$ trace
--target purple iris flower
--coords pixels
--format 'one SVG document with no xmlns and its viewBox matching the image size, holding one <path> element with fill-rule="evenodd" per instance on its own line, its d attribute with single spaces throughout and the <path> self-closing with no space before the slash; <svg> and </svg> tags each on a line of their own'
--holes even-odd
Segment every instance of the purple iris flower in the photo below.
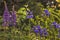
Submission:
<svg viewBox="0 0 60 40">
<path fill-rule="evenodd" d="M 34 31 L 36 34 L 39 33 L 39 30 L 35 29 Z"/>
<path fill-rule="evenodd" d="M 55 22 L 53 22 L 52 25 L 56 27 L 54 28 L 60 28 L 60 24 L 58 24 Z"/>
<path fill-rule="evenodd" d="M 39 31 L 42 30 L 40 26 L 41 25 L 38 25 L 36 26 Z"/>
<path fill-rule="evenodd" d="M 41 26 L 37 25 L 37 28 L 40 29 L 40 27 Z"/>
<path fill-rule="evenodd" d="M 47 16 L 49 16 L 50 15 L 49 11 L 47 9 L 45 10 L 44 11 Z"/>
<path fill-rule="evenodd" d="M 47 36 L 48 34 L 48 33 L 46 29 L 47 28 L 43 28 L 43 29 L 39 27 L 41 26 L 38 25 L 33 27 L 34 28 L 34 32 L 37 34 L 38 33 L 41 35 L 39 36 L 44 36 L 42 35 Z"/>
<path fill-rule="evenodd" d="M 43 36 L 43 31 L 42 28 L 39 32 L 40 36 Z"/>
<path fill-rule="evenodd" d="M 27 18 L 33 18 L 33 15 L 27 15 Z"/>
<path fill-rule="evenodd" d="M 55 26 L 56 28 L 60 28 L 60 24 L 56 24 Z"/>
<path fill-rule="evenodd" d="M 53 21 L 52 25 L 56 25 L 58 23 L 54 22 Z"/>
<path fill-rule="evenodd" d="M 43 33 L 42 34 L 42 30 L 39 25 L 35 26 L 34 27 L 34 31 L 36 34 L 39 33 L 41 37 Z"/>
<path fill-rule="evenodd" d="M 47 30 L 46 29 L 45 27 L 43 30 L 44 37 L 45 36 L 49 35 L 48 34 Z"/>
<path fill-rule="evenodd" d="M 27 11 L 27 18 L 33 18 L 33 16 L 32 11 L 28 10 Z"/>
<path fill-rule="evenodd" d="M 36 34 L 40 32 L 39 31 L 37 27 L 38 26 L 33 26 L 33 29 Z"/>
</svg>

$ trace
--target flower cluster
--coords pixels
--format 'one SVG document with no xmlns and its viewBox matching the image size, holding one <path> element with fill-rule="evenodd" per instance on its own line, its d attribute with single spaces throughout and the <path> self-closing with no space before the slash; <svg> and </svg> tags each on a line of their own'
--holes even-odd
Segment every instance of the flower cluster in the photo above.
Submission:
<svg viewBox="0 0 60 40">
<path fill-rule="evenodd" d="M 14 10 L 14 5 L 13 7 L 12 14 L 9 13 L 7 6 L 5 1 L 4 0 L 5 8 L 3 16 L 3 26 L 13 26 L 11 25 L 16 26 L 16 12 Z"/>
<path fill-rule="evenodd" d="M 7 2 L 4 2 L 5 6 L 5 8 L 3 16 L 3 26 L 8 26 L 9 22 L 10 18 L 9 20 L 10 16 L 6 3 Z"/>
<path fill-rule="evenodd" d="M 56 27 L 54 28 L 60 28 L 60 24 L 58 24 L 55 22 L 53 22 L 52 25 Z"/>
<path fill-rule="evenodd" d="M 48 16 L 50 15 L 50 14 L 48 10 L 46 8 L 44 11 L 47 17 Z"/>
<path fill-rule="evenodd" d="M 27 16 L 28 20 L 29 18 L 33 18 L 33 16 L 32 11 L 27 10 Z"/>
<path fill-rule="evenodd" d="M 38 25 L 33 27 L 35 29 L 33 29 L 36 34 L 38 34 L 39 32 L 40 36 L 47 36 L 48 34 L 47 30 L 45 29 L 47 28 L 43 28 L 43 29 Z"/>
<path fill-rule="evenodd" d="M 16 26 L 16 11 L 13 10 L 12 13 L 12 21 L 14 26 Z"/>
</svg>

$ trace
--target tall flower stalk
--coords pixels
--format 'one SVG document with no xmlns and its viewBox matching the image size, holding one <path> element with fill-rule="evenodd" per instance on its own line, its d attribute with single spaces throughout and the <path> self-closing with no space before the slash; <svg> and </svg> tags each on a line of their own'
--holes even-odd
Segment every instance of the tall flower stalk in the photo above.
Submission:
<svg viewBox="0 0 60 40">
<path fill-rule="evenodd" d="M 14 10 L 14 6 L 13 4 L 12 13 L 12 20 L 13 26 L 16 26 L 16 11 Z"/>
<path fill-rule="evenodd" d="M 3 20 L 3 26 L 9 26 L 9 20 L 10 16 L 7 6 L 6 2 L 4 0 L 5 10 L 4 8 Z"/>
</svg>

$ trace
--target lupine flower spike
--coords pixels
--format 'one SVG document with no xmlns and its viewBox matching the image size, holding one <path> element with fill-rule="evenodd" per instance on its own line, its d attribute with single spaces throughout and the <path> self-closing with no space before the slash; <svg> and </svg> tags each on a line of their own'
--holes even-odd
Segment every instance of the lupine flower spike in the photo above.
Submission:
<svg viewBox="0 0 60 40">
<path fill-rule="evenodd" d="M 12 20 L 13 26 L 16 26 L 16 11 L 14 10 L 14 6 L 13 4 L 12 13 Z"/>
<path fill-rule="evenodd" d="M 3 16 L 3 26 L 9 26 L 8 23 L 9 25 L 9 20 L 10 16 L 7 6 L 6 2 L 4 0 L 5 8 Z"/>
</svg>

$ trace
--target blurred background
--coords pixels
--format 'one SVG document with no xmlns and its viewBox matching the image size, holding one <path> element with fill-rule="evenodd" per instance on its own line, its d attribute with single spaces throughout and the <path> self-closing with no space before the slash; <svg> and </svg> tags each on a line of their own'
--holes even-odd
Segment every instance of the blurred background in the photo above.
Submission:
<svg viewBox="0 0 60 40">
<path fill-rule="evenodd" d="M 26 4 L 28 4 L 30 9 L 31 8 L 33 8 L 29 6 L 32 6 L 37 4 L 35 3 L 41 3 L 44 7 L 45 8 L 48 6 L 59 10 L 60 8 L 60 0 L 6 0 L 8 7 L 9 10 L 11 10 L 11 7 L 13 3 L 15 5 L 15 9 L 16 11 L 21 7 Z M 0 0 L 0 15 L 2 15 L 2 11 L 4 10 L 4 5 L 3 1 L 5 0 Z"/>
<path fill-rule="evenodd" d="M 60 40 L 60 30 L 59 32 L 60 26 L 60 0 L 4 0 L 0 0 L 0 40 Z M 15 8 L 14 9 L 16 12 L 16 25 L 14 26 L 8 25 L 10 26 L 4 27 L 2 26 L 3 22 L 3 16 L 5 8 L 4 3 L 4 1 L 6 1 L 7 6 L 10 14 L 11 14 L 13 4 Z M 44 35 L 45 30 L 44 31 L 42 34 L 44 34 L 41 36 L 40 32 L 41 34 L 40 30 L 40 26 L 42 30 L 43 29 L 46 28 L 47 33 L 48 31 L 48 36 L 46 32 Z M 37 27 L 39 28 L 36 28 Z"/>
</svg>

